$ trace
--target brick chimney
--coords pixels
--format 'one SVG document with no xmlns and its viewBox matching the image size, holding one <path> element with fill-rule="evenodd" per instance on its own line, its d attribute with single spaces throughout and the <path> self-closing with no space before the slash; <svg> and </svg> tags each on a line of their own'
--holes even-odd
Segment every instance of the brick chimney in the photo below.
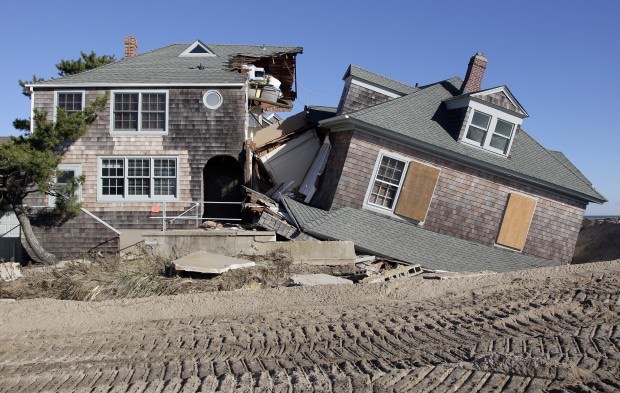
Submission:
<svg viewBox="0 0 620 393">
<path fill-rule="evenodd" d="M 469 62 L 467 71 L 463 85 L 463 91 L 475 92 L 481 90 L 482 82 L 485 70 L 487 66 L 487 60 L 482 53 L 479 52 L 471 58 Z"/>
<path fill-rule="evenodd" d="M 127 36 L 125 39 L 124 43 L 125 47 L 125 57 L 127 58 L 136 56 L 138 52 L 138 46 L 136 38 L 133 36 Z"/>
</svg>

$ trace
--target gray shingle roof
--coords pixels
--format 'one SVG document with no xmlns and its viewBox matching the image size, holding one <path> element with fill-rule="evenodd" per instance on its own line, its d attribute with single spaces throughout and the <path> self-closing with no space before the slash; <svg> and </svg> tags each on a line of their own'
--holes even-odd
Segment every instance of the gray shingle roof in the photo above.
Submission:
<svg viewBox="0 0 620 393">
<path fill-rule="evenodd" d="M 429 269 L 460 272 L 485 270 L 490 271 L 503 272 L 537 267 L 561 265 L 560 261 L 545 260 L 490 246 L 483 245 L 433 232 L 414 225 L 389 219 L 369 212 L 347 207 L 328 212 L 305 205 L 286 197 L 287 209 L 296 219 L 304 232 L 323 240 L 352 240 L 359 251 L 416 264 Z"/>
<path fill-rule="evenodd" d="M 343 78 L 344 79 L 351 75 L 380 86 L 384 87 L 402 94 L 410 94 L 420 89 L 394 80 L 367 70 L 352 64 L 351 64 L 348 69 Z"/>
<path fill-rule="evenodd" d="M 411 94 L 347 114 L 348 117 L 404 137 L 410 141 L 419 141 L 426 145 L 434 146 L 451 153 L 453 157 L 470 162 L 475 162 L 484 168 L 498 168 L 513 175 L 522 175 L 526 178 L 538 180 L 561 189 L 571 190 L 589 197 L 596 201 L 605 201 L 604 197 L 594 189 L 590 182 L 577 175 L 555 156 L 537 142 L 522 129 L 518 129 L 508 159 L 459 142 L 450 134 L 451 127 L 443 101 L 458 94 L 462 83 L 461 78 L 453 78 L 430 85 Z M 328 122 L 346 118 L 342 115 L 326 121 Z"/>
<path fill-rule="evenodd" d="M 562 163 L 569 169 L 584 181 L 590 184 L 590 182 L 587 178 L 562 152 L 558 151 L 548 150 L 552 155 Z"/>
<path fill-rule="evenodd" d="M 268 56 L 286 53 L 301 53 L 301 47 L 266 46 L 264 50 L 262 46 L 205 44 L 216 56 L 209 57 L 177 57 L 192 44 L 172 44 L 167 46 L 129 58 L 124 58 L 114 63 L 81 73 L 38 83 L 37 86 L 46 86 L 80 84 L 140 83 L 165 83 L 169 84 L 180 83 L 184 84 L 193 83 L 245 83 L 245 77 L 239 73 L 227 71 L 229 57 L 236 55 L 242 55 L 254 57 Z M 201 63 L 204 69 L 197 68 Z"/>
</svg>

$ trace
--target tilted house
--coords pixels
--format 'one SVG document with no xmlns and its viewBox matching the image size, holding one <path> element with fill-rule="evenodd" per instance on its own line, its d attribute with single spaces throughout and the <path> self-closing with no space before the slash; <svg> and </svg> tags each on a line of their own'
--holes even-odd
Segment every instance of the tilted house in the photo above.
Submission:
<svg viewBox="0 0 620 393">
<path fill-rule="evenodd" d="M 32 108 L 46 111 L 51 119 L 59 106 L 70 112 L 82 109 L 96 97 L 109 93 L 108 106 L 86 134 L 70 146 L 61 163 L 62 176 L 85 175 L 85 181 L 80 191 L 80 198 L 86 214 L 63 226 L 70 230 L 40 229 L 39 233 L 45 246 L 52 252 L 63 255 L 96 249 L 112 241 L 112 249 L 119 246 L 111 240 L 118 235 L 113 231 L 128 228 L 161 228 L 162 221 L 150 218 L 163 215 L 162 202 L 166 202 L 168 215 L 180 214 L 192 208 L 185 216 L 222 218 L 235 215 L 230 205 L 201 203 L 240 201 L 238 185 L 244 182 L 244 143 L 249 139 L 248 120 L 250 112 L 261 114 L 267 110 L 289 110 L 295 98 L 296 57 L 303 49 L 294 47 L 205 44 L 198 40 L 192 43 L 170 45 L 138 55 L 136 39 L 129 36 L 125 42 L 125 57 L 120 61 L 88 71 L 31 85 L 32 93 Z M 256 94 L 249 96 L 251 77 L 243 72 L 246 65 L 260 67 L 280 81 L 281 98 L 274 100 L 263 100 Z M 53 199 L 40 197 L 29 205 L 53 206 Z M 196 222 L 180 219 L 174 223 L 178 228 Z"/>
<path fill-rule="evenodd" d="M 311 206 L 332 211 L 347 207 L 382 216 L 400 224 L 404 223 L 437 233 L 542 259 L 567 262 L 571 259 L 585 209 L 589 202 L 602 203 L 607 201 L 562 153 L 545 149 L 521 127 L 528 114 L 506 86 L 480 89 L 487 61 L 481 53 L 471 58 L 465 79 L 453 78 L 422 86 L 410 86 L 351 65 L 344 76 L 345 85 L 336 115 L 319 123 L 328 130 L 332 149 Z M 313 235 L 321 237 L 317 232 L 325 222 L 324 218 L 313 223 Z M 340 221 L 346 226 L 346 214 L 340 214 Z M 355 215 L 357 223 L 365 222 Z M 383 239 L 384 232 L 375 235 Z M 398 243 L 399 239 L 384 239 Z"/>
</svg>

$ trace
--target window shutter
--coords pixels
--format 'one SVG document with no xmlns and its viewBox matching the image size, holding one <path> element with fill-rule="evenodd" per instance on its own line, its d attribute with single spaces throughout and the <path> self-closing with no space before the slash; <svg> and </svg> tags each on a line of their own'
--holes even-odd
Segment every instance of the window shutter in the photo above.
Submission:
<svg viewBox="0 0 620 393">
<path fill-rule="evenodd" d="M 513 193 L 511 193 L 508 200 L 498 237 L 496 243 L 519 250 L 522 250 L 525 244 L 527 236 L 536 205 L 537 199 Z"/>
<path fill-rule="evenodd" d="M 411 161 L 406 176 L 401 189 L 398 202 L 395 211 L 396 214 L 421 222 L 425 220 L 439 175 L 440 169 L 415 161 Z"/>
</svg>

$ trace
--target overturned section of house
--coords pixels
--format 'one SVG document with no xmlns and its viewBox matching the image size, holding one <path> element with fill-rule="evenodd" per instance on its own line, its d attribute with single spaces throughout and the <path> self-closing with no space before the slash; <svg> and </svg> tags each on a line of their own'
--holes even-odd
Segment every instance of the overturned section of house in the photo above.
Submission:
<svg viewBox="0 0 620 393">
<path fill-rule="evenodd" d="M 543 148 L 521 125 L 529 115 L 507 86 L 481 88 L 488 59 L 479 53 L 471 58 L 464 79 L 454 77 L 424 85 L 409 85 L 352 65 L 347 68 L 339 106 L 306 106 L 303 111 L 284 118 L 279 112 L 290 112 L 296 97 L 296 57 L 303 52 L 299 47 L 248 46 L 206 44 L 198 40 L 191 44 L 174 44 L 88 72 L 33 85 L 33 107 L 46 110 L 51 118 L 57 105 L 69 110 L 80 110 L 95 97 L 110 92 L 110 105 L 86 135 L 71 145 L 59 170 L 87 177 L 80 193 L 84 208 L 97 223 L 87 227 L 96 231 L 100 223 L 109 226 L 106 236 L 118 232 L 220 227 L 216 222 L 239 223 L 245 229 L 270 231 L 278 241 L 311 242 L 330 240 L 352 241 L 358 254 L 365 254 L 435 270 L 470 271 L 503 271 L 570 262 L 586 205 L 607 201 L 562 153 Z M 50 206 L 51 200 L 34 196 L 31 205 Z M 98 249 L 116 244 L 108 238 Z"/>
</svg>

